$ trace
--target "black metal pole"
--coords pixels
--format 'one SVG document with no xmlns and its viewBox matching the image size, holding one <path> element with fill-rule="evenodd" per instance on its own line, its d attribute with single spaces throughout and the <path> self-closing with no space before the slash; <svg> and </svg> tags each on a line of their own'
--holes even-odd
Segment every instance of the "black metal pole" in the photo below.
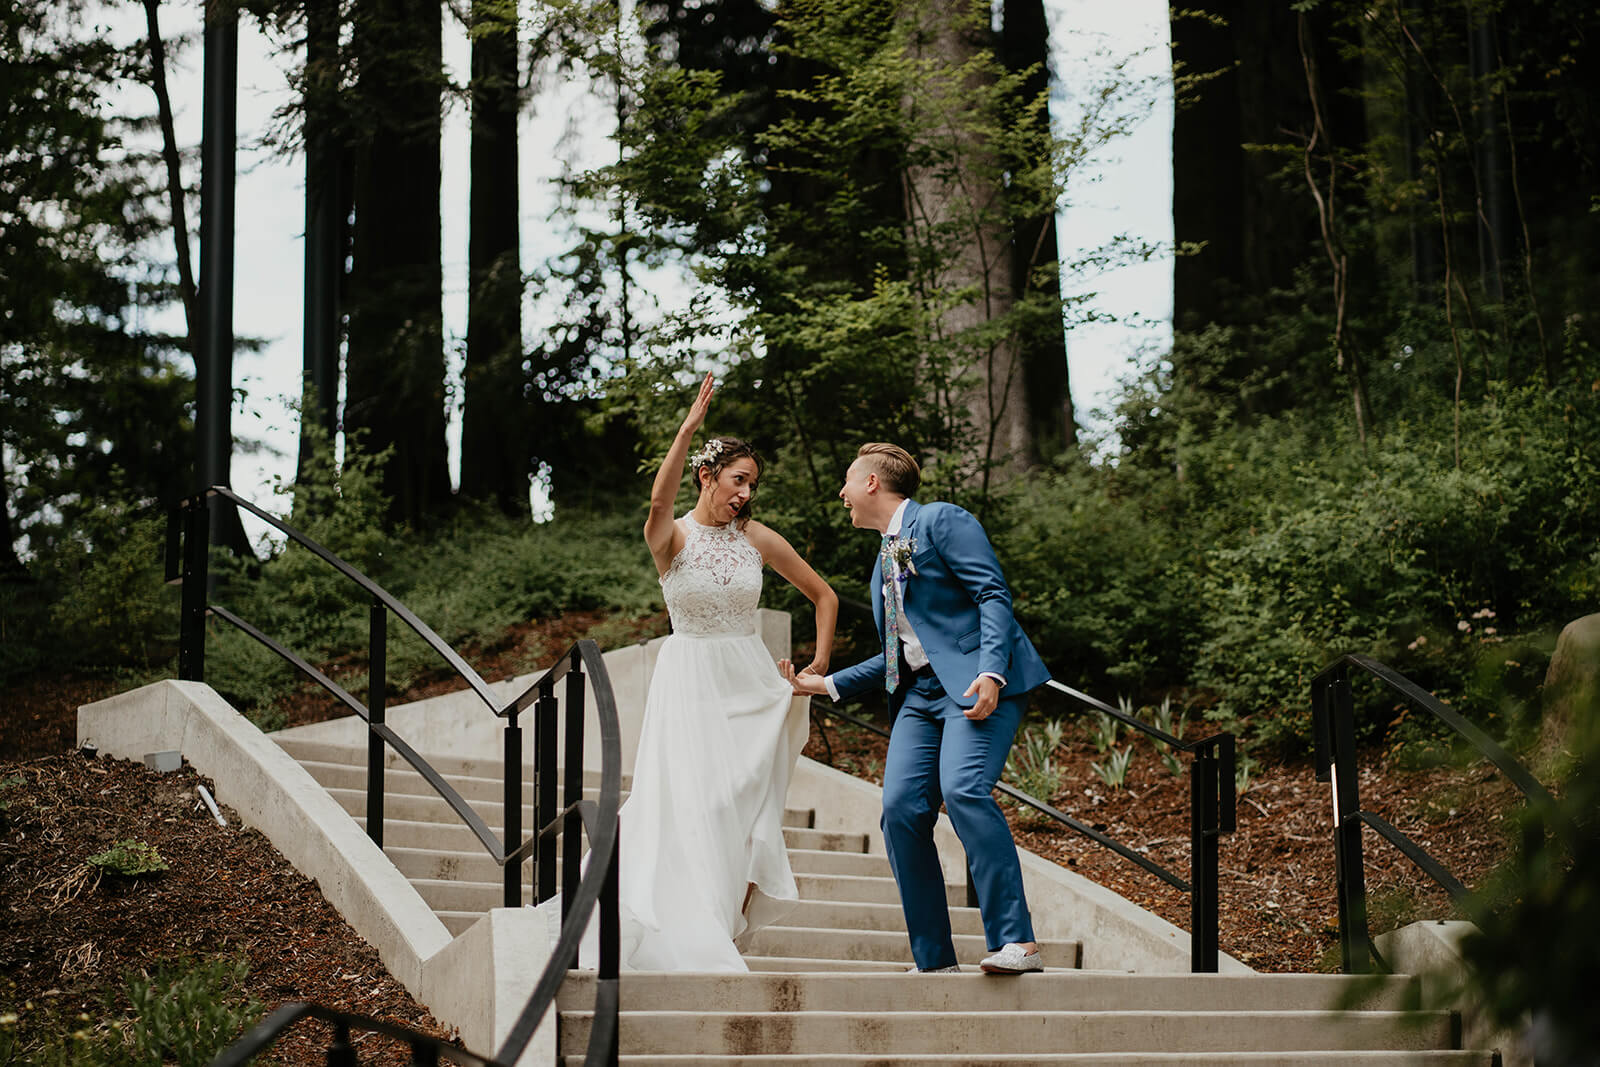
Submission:
<svg viewBox="0 0 1600 1067">
<path fill-rule="evenodd" d="M 582 798 L 584 779 L 583 757 L 584 749 L 585 680 L 580 668 L 579 654 L 574 651 L 574 668 L 567 674 L 562 804 L 567 810 L 562 829 L 562 916 L 564 920 L 579 884 L 582 849 L 582 818 L 576 806 Z"/>
<path fill-rule="evenodd" d="M 180 622 L 179 680 L 204 681 L 204 648 L 207 599 L 211 498 L 205 493 L 183 505 L 182 518 L 184 528 Z"/>
<path fill-rule="evenodd" d="M 236 10 L 230 4 L 208 4 L 203 43 L 203 80 L 199 305 L 201 335 L 197 349 L 196 402 L 197 480 L 201 488 L 230 484 L 235 215 L 236 178 L 238 26 Z M 235 528 L 242 532 L 235 513 L 213 508 L 210 517 L 213 544 L 232 544 Z"/>
<path fill-rule="evenodd" d="M 1219 938 L 1218 879 L 1218 759 L 1208 748 L 1197 750 L 1191 764 L 1191 971 L 1195 973 L 1215 973 L 1218 969 Z"/>
<path fill-rule="evenodd" d="M 601 980 L 614 980 L 618 977 L 620 961 L 620 933 L 618 903 L 618 892 L 620 860 L 620 819 L 618 821 L 614 847 L 611 854 L 607 859 L 607 868 L 599 899 L 600 911 L 600 926 L 598 976 Z M 615 1063 L 616 1050 L 613 1045 L 610 1062 Z"/>
<path fill-rule="evenodd" d="M 369 643 L 369 679 L 368 712 L 370 724 L 381 725 L 385 722 L 387 693 L 386 674 L 386 609 L 382 601 L 374 601 L 370 608 Z M 385 773 L 385 745 L 382 737 L 368 729 L 368 759 L 366 825 L 369 838 L 381 848 L 383 843 Z"/>
<path fill-rule="evenodd" d="M 557 750 L 558 704 L 552 690 L 543 692 L 535 707 L 535 763 L 534 832 L 540 835 L 535 850 L 535 903 L 541 903 L 556 894 L 556 867 L 557 853 L 555 836 L 543 831 L 553 819 L 557 806 Z"/>
<path fill-rule="evenodd" d="M 514 851 L 520 846 L 522 835 L 522 733 L 515 710 L 508 713 L 504 737 L 503 754 L 505 762 L 503 790 L 503 826 L 504 852 L 507 858 L 503 868 L 503 906 L 509 908 L 522 906 L 521 882 L 522 860 L 511 858 Z"/>
<path fill-rule="evenodd" d="M 1336 874 L 1343 968 L 1346 973 L 1369 973 L 1372 969 L 1365 898 L 1362 826 L 1359 816 L 1360 805 L 1355 756 L 1353 695 L 1347 670 L 1341 670 L 1333 683 L 1330 697 L 1332 721 L 1330 727 L 1332 786 L 1334 809 Z"/>
</svg>

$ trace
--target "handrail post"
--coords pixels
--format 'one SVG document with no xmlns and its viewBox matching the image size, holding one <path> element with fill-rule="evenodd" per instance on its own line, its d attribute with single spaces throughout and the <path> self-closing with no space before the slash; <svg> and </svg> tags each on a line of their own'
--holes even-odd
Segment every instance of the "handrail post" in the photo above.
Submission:
<svg viewBox="0 0 1600 1067">
<path fill-rule="evenodd" d="M 211 501 L 209 495 L 202 494 L 196 499 L 192 498 L 183 505 L 183 556 L 180 610 L 180 646 L 178 675 L 180 680 L 204 681 L 204 652 L 207 597 Z"/>
<path fill-rule="evenodd" d="M 522 906 L 521 882 L 522 862 L 520 858 L 513 859 L 513 853 L 520 847 L 522 834 L 522 730 L 518 723 L 517 714 L 514 710 L 507 714 L 503 751 L 505 763 L 503 787 L 504 852 L 506 859 L 503 868 L 503 906 L 510 908 Z M 535 770 L 535 781 L 539 778 Z"/>
<path fill-rule="evenodd" d="M 556 843 L 553 835 L 545 832 L 555 814 L 557 801 L 556 787 L 558 707 L 552 688 L 543 690 L 535 706 L 534 743 L 535 761 L 534 833 L 539 836 L 535 846 L 534 887 L 534 903 L 542 903 L 556 894 Z"/>
<path fill-rule="evenodd" d="M 1195 973 L 1217 973 L 1219 948 L 1218 863 L 1219 836 L 1218 761 L 1213 744 L 1206 744 L 1196 749 L 1191 766 L 1191 971 Z"/>
<path fill-rule="evenodd" d="M 368 836 L 380 849 L 383 845 L 385 774 L 385 745 L 383 739 L 369 727 L 384 725 L 386 717 L 387 690 L 386 675 L 386 609 L 382 602 L 374 600 L 369 613 L 369 655 L 367 775 L 366 828 Z"/>
<path fill-rule="evenodd" d="M 576 648 L 573 653 L 573 665 L 567 676 L 562 803 L 567 810 L 562 829 L 562 917 L 564 921 L 580 880 L 583 818 L 576 806 L 582 798 L 584 776 L 583 772 L 585 692 L 585 679 L 581 667 L 581 657 Z"/>
<path fill-rule="evenodd" d="M 1347 973 L 1369 973 L 1372 969 L 1365 896 L 1363 846 L 1358 781 L 1355 763 L 1354 704 L 1348 669 L 1341 667 L 1332 681 L 1328 708 L 1331 717 L 1326 738 L 1330 748 L 1331 789 L 1333 804 L 1337 894 L 1343 969 Z"/>
</svg>

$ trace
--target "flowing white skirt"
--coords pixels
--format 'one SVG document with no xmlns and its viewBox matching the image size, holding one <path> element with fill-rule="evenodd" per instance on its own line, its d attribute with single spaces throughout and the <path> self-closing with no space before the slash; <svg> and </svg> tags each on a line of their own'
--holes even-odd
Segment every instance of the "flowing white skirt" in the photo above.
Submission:
<svg viewBox="0 0 1600 1067">
<path fill-rule="evenodd" d="M 734 939 L 783 917 L 798 901 L 782 831 L 785 798 L 792 770 L 808 736 L 808 699 L 793 697 L 759 635 L 713 636 L 674 634 L 661 645 L 648 693 L 630 793 L 620 812 L 619 910 L 622 970 L 746 971 Z M 586 950 L 582 963 L 591 967 L 596 956 Z M 755 884 L 748 905 L 741 910 L 749 884 Z"/>
</svg>

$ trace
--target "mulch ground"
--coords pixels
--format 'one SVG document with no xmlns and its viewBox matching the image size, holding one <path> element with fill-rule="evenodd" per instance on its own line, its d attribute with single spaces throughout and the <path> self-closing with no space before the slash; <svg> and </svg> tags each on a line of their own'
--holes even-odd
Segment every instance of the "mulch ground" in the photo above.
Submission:
<svg viewBox="0 0 1600 1067">
<path fill-rule="evenodd" d="M 0 799 L 0 1016 L 16 1011 L 18 1033 L 32 1041 L 82 1012 L 102 1021 L 127 1008 L 122 977 L 166 959 L 242 953 L 250 965 L 248 990 L 267 1005 L 308 999 L 438 1033 L 440 1027 L 387 973 L 374 953 L 261 835 L 236 823 L 221 829 L 198 804 L 192 769 L 161 775 L 130 763 L 74 753 L 76 707 L 127 687 L 103 677 L 27 681 L 7 689 L 0 730 Z M 1338 940 L 1329 790 L 1302 761 L 1257 766 L 1238 804 L 1238 830 L 1221 842 L 1221 948 L 1260 971 L 1338 970 Z M 1487 766 L 1406 771 L 1376 752 L 1363 759 L 1362 803 L 1411 835 L 1467 885 L 1477 885 L 1508 852 L 1515 791 Z M 1142 740 L 1121 788 L 1109 788 L 1089 767 L 1100 758 L 1083 729 L 1071 724 L 1056 756 L 1064 776 L 1052 804 L 1185 878 L 1189 875 L 1189 792 L 1187 776 L 1174 777 Z M 1020 844 L 1111 889 L 1188 930 L 1189 896 L 1086 838 L 1025 810 L 1007 809 Z M 540 656 L 556 655 L 603 620 L 611 640 L 651 637 L 665 630 L 664 616 L 624 621 L 575 615 L 517 629 L 492 647 L 467 650 L 468 660 L 489 680 L 525 673 Z M 1412 920 L 1453 915 L 1448 898 L 1394 850 L 1368 834 L 1366 873 L 1374 933 Z M 880 782 L 885 741 L 870 732 L 818 715 L 805 754 Z M 170 865 L 165 873 L 134 880 L 87 878 L 84 859 L 127 837 L 153 844 Z M 277 708 L 291 725 L 330 718 L 341 710 L 321 692 L 307 686 Z M 326 1044 L 314 1024 L 303 1023 L 280 1051 L 281 1063 L 321 1063 Z M 393 705 L 460 687 L 441 675 L 390 698 Z M 361 1053 L 373 1062 L 405 1064 L 406 1051 L 370 1038 Z"/>
<path fill-rule="evenodd" d="M 244 992 L 271 1008 L 290 1001 L 312 1001 L 449 1037 L 387 972 L 374 952 L 340 917 L 312 881 L 291 867 L 259 832 L 241 825 L 235 813 L 223 806 L 229 826 L 219 827 L 203 804 L 196 786 L 212 786 L 188 767 L 163 775 L 131 761 L 91 758 L 72 752 L 6 765 L 0 771 L 4 807 L 0 850 L 0 1013 L 16 1013 L 14 1062 L 31 1063 L 46 1043 L 84 1024 L 106 1026 L 130 1008 L 124 982 L 165 965 L 242 955 L 250 968 Z M 84 861 L 127 839 L 153 846 L 168 868 L 130 878 L 99 870 Z M 326 1063 L 327 1034 L 320 1023 L 303 1022 L 277 1047 L 277 1062 L 308 1065 Z M 358 1046 L 366 1063 L 409 1064 L 409 1051 L 368 1036 Z"/>
</svg>

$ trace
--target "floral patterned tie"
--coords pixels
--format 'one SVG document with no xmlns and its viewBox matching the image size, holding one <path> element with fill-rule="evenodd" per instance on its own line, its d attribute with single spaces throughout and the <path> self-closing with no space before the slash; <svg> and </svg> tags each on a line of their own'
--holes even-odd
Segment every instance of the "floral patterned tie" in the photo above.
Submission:
<svg viewBox="0 0 1600 1067">
<path fill-rule="evenodd" d="M 899 647 L 900 609 L 894 584 L 897 580 L 897 570 L 891 549 L 896 538 L 885 535 L 882 542 L 880 565 L 886 594 L 885 603 L 885 689 L 891 693 L 897 688 L 899 680 Z"/>
</svg>

